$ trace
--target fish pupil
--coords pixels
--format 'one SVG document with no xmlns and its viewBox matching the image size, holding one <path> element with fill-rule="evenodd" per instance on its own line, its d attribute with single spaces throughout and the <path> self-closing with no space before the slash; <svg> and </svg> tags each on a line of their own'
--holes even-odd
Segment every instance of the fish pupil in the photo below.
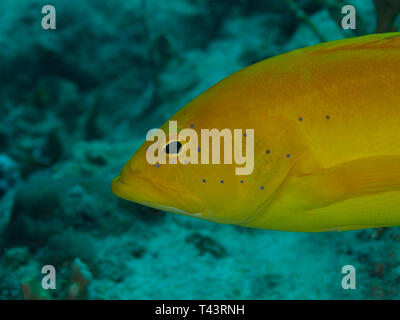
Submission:
<svg viewBox="0 0 400 320">
<path fill-rule="evenodd" d="M 168 154 L 175 154 L 179 153 L 182 147 L 182 144 L 178 141 L 175 141 L 168 143 L 165 148 L 165 152 Z"/>
</svg>

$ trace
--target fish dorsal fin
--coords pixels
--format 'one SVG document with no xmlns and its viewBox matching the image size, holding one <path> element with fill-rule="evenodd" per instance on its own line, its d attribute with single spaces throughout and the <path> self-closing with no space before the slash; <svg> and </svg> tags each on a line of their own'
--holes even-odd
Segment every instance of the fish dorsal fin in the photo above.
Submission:
<svg viewBox="0 0 400 320">
<path fill-rule="evenodd" d="M 330 52 L 346 50 L 379 49 L 400 49 L 400 32 L 392 32 L 394 33 L 375 34 L 352 38 L 344 39 L 333 41 L 327 42 L 304 48 L 296 50 L 291 53 L 295 54 L 301 54 L 305 53 L 312 54 L 326 53 Z"/>
</svg>

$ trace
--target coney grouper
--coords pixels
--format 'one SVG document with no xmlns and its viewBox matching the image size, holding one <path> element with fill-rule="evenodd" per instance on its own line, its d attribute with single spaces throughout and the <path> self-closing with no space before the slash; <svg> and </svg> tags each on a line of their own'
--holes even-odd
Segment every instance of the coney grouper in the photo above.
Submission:
<svg viewBox="0 0 400 320">
<path fill-rule="evenodd" d="M 155 208 L 221 223 L 276 230 L 308 232 L 335 231 L 400 225 L 400 33 L 387 33 L 329 42 L 297 50 L 261 61 L 229 76 L 200 95 L 175 114 L 161 129 L 167 136 L 158 135 L 157 157 L 167 160 L 155 162 L 148 157 L 149 150 L 154 150 L 155 138 L 149 138 L 135 153 L 112 183 L 112 191 L 119 197 Z M 203 159 L 204 137 L 201 133 L 205 128 L 220 133 L 221 143 L 213 146 L 210 158 L 220 151 L 226 161 L 209 161 Z M 238 148 L 240 155 L 247 153 L 248 163 L 236 161 L 228 161 Z M 175 132 L 185 132 L 190 139 L 182 139 Z M 190 161 L 178 161 L 181 154 L 185 154 Z M 245 166 L 251 169 L 238 174 L 238 169 Z M 224 149 L 229 143 L 233 144 L 233 149 Z"/>
</svg>

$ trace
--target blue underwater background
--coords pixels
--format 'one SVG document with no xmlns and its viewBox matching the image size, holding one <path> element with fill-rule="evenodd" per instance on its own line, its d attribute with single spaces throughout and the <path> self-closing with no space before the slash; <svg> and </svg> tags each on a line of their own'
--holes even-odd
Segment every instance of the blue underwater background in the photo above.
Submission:
<svg viewBox="0 0 400 320">
<path fill-rule="evenodd" d="M 101 0 L 77 1 L 1 0 L 0 9 L 0 299 L 400 299 L 400 234 L 398 228 L 385 228 L 346 232 L 318 233 L 296 233 L 251 229 L 214 223 L 148 208 L 118 198 L 110 192 L 111 180 L 145 139 L 147 130 L 161 125 L 174 113 L 199 94 L 231 73 L 260 60 L 294 49 L 326 41 L 381 31 L 400 25 L 388 8 L 380 10 L 377 28 L 377 12 L 373 0 L 330 1 L 326 0 L 139 0 L 111 1 Z M 352 3 L 357 9 L 357 31 L 343 30 L 340 26 L 341 6 Z M 42 290 L 42 265 L 54 265 L 57 271 L 57 290 Z M 47 4 L 55 5 L 57 16 L 57 30 L 43 30 L 41 8 Z M 343 265 L 352 265 L 356 268 L 357 290 L 344 290 L 341 285 Z"/>
</svg>

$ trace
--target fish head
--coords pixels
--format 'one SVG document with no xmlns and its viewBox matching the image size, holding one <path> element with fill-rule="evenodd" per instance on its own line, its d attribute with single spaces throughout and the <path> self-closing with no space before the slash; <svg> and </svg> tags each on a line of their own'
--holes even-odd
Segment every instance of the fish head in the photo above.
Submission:
<svg viewBox="0 0 400 320">
<path fill-rule="evenodd" d="M 180 152 L 170 154 L 168 149 L 172 144 L 176 145 L 178 139 L 168 133 L 158 152 L 166 152 L 166 163 L 162 164 L 148 162 L 148 152 L 152 145 L 153 141 L 146 141 L 125 165 L 120 174 L 112 182 L 111 188 L 114 194 L 121 198 L 161 210 L 172 212 L 220 223 L 241 224 L 254 209 L 255 203 L 247 200 L 248 185 L 245 177 L 236 175 L 236 163 L 228 164 L 223 162 L 215 164 L 211 162 L 207 164 L 201 162 L 200 141 L 196 142 L 195 147 L 190 143 L 194 141 L 179 141 Z M 194 152 L 198 153 L 198 163 L 185 163 L 179 156 L 188 145 L 192 145 Z M 191 124 L 183 119 L 178 119 L 177 123 L 182 123 L 184 128 L 190 128 Z M 200 124 L 194 130 L 201 136 Z M 168 132 L 168 128 L 164 126 L 160 129 Z M 220 145 L 221 153 L 224 145 Z"/>
<path fill-rule="evenodd" d="M 204 204 L 200 197 L 190 190 L 185 184 L 182 178 L 179 170 L 175 171 L 172 165 L 167 164 L 161 165 L 151 165 L 146 160 L 146 153 L 142 146 L 122 168 L 120 175 L 114 178 L 111 185 L 112 192 L 119 197 L 131 201 L 147 206 L 161 210 L 189 215 L 197 215 L 202 213 L 205 208 Z"/>
<path fill-rule="evenodd" d="M 158 151 L 164 154 L 169 144 L 179 142 L 179 152 L 166 155 L 166 164 L 151 163 L 147 156 L 154 143 L 153 139 L 147 139 L 122 169 L 121 174 L 112 181 L 112 190 L 117 196 L 146 206 L 220 223 L 233 224 L 247 226 L 254 216 L 278 188 L 291 166 L 292 158 L 286 158 L 284 150 L 280 150 L 281 144 L 285 145 L 285 139 L 299 136 L 298 132 L 292 132 L 293 124 L 284 125 L 284 121 L 272 117 L 263 118 L 248 112 L 235 112 L 250 103 L 243 94 L 244 87 L 236 82 L 234 74 L 193 100 L 169 119 L 160 129 L 167 134 Z M 204 163 L 200 154 L 204 152 L 202 132 L 206 129 L 222 131 L 226 129 L 232 133 L 233 154 L 236 147 L 240 145 L 242 154 L 247 158 L 249 143 L 248 129 L 253 132 L 253 170 L 244 174 L 238 174 L 237 169 L 248 164 L 238 164 L 234 155 L 232 163 L 225 162 L 225 141 L 219 145 L 221 163 L 213 163 L 214 150 L 210 145 L 209 163 Z M 188 148 L 199 154 L 198 163 L 178 161 Z M 193 139 L 181 140 L 178 135 L 186 129 L 193 129 L 198 137 L 197 145 L 192 147 Z M 170 121 L 176 121 L 178 137 L 170 130 Z M 235 130 L 239 130 L 241 139 L 235 135 Z M 240 72 L 241 75 L 248 77 L 248 72 Z M 228 111 L 224 106 L 231 106 Z M 274 151 L 269 154 L 269 149 Z"/>
</svg>

